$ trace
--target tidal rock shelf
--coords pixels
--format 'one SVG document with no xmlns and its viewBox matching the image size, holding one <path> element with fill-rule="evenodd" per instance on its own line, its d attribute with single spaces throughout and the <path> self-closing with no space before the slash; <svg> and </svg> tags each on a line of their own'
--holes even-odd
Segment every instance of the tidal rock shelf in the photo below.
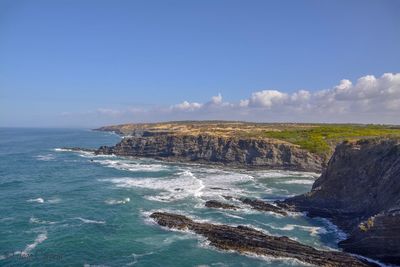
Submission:
<svg viewBox="0 0 400 267">
<path fill-rule="evenodd" d="M 261 200 L 245 198 L 241 198 L 240 201 L 245 204 L 249 205 L 254 209 L 261 211 L 270 212 L 276 213 L 285 216 L 287 216 L 287 212 L 281 207 L 270 204 L 265 202 Z"/>
<path fill-rule="evenodd" d="M 210 200 L 205 203 L 205 206 L 209 208 L 213 208 L 226 209 L 237 210 L 241 209 L 240 207 L 233 205 L 221 202 L 214 200 Z"/>
<path fill-rule="evenodd" d="M 318 266 L 333 267 L 368 266 L 377 266 L 377 265 L 343 252 L 333 251 L 322 251 L 295 241 L 285 236 L 278 237 L 268 235 L 262 232 L 246 226 L 237 226 L 221 225 L 197 222 L 185 216 L 171 213 L 161 212 L 156 212 L 149 215 L 153 220 L 163 227 L 180 230 L 189 230 L 206 238 L 212 246 L 222 250 L 232 250 L 241 253 L 246 253 L 277 258 L 288 258 L 295 259 L 301 262 Z"/>
<path fill-rule="evenodd" d="M 241 198 L 237 200 L 241 201 L 244 204 L 248 205 L 253 209 L 260 211 L 267 212 L 271 212 L 279 214 L 283 216 L 287 216 L 288 215 L 286 211 L 282 207 L 270 204 L 264 201 L 255 199 L 245 198 Z M 237 210 L 242 209 L 241 207 L 226 203 L 215 200 L 210 200 L 205 203 L 205 207 L 212 208 L 226 209 Z M 235 199 L 234 197 L 230 196 L 224 196 L 225 199 L 230 200 Z"/>
</svg>

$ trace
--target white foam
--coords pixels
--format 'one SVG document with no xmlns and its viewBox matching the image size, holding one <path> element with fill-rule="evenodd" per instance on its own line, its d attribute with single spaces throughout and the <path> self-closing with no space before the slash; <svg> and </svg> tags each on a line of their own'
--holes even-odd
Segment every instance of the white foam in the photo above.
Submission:
<svg viewBox="0 0 400 267">
<path fill-rule="evenodd" d="M 181 175 L 177 177 L 153 178 L 131 178 L 127 177 L 123 178 L 114 178 L 106 180 L 114 183 L 117 187 L 128 188 L 143 188 L 147 189 L 158 190 L 162 192 L 156 192 L 156 195 L 153 195 L 146 197 L 150 200 L 165 202 L 169 202 L 193 196 L 196 197 L 200 197 L 204 188 L 204 183 L 190 172 L 184 172 L 186 173 L 181 173 Z"/>
<path fill-rule="evenodd" d="M 240 216 L 235 215 L 228 213 L 223 213 L 223 215 L 229 217 L 238 219 L 242 219 L 243 221 L 244 218 Z"/>
<path fill-rule="evenodd" d="M 72 152 L 76 153 L 80 156 L 86 158 L 109 158 L 116 157 L 115 155 L 111 154 L 110 155 L 100 154 L 96 155 L 94 152 L 90 151 L 80 150 L 64 148 L 55 148 L 54 151 L 59 152 Z"/>
<path fill-rule="evenodd" d="M 59 152 L 69 152 L 74 151 L 70 149 L 58 148 L 54 148 L 54 151 Z"/>
<path fill-rule="evenodd" d="M 160 164 L 147 164 L 139 162 L 127 160 L 116 160 L 105 159 L 101 160 L 94 160 L 93 162 L 99 163 L 100 164 L 106 167 L 114 168 L 120 170 L 130 171 L 135 172 L 156 172 L 164 170 L 168 169 L 167 168 L 167 166 Z"/>
<path fill-rule="evenodd" d="M 320 174 L 311 172 L 300 172 L 294 171 L 274 170 L 270 170 L 262 171 L 256 170 L 258 171 L 252 171 L 248 172 L 251 174 L 254 173 L 256 174 L 258 178 L 272 178 L 291 177 L 313 178 L 314 179 L 320 176 Z"/>
<path fill-rule="evenodd" d="M 55 155 L 54 155 L 50 153 L 51 154 L 39 155 L 35 156 L 36 159 L 40 161 L 51 161 L 55 159 Z"/>
<path fill-rule="evenodd" d="M 285 184 L 303 184 L 310 185 L 314 183 L 315 181 L 316 180 L 312 180 L 298 179 L 291 179 L 293 180 L 280 181 L 276 183 Z"/>
<path fill-rule="evenodd" d="M 319 234 L 326 234 L 328 231 L 323 227 L 305 226 L 302 225 L 288 224 L 282 227 L 279 227 L 268 224 L 264 224 L 267 226 L 273 229 L 287 231 L 292 231 L 296 229 L 300 229 L 309 232 L 311 236 L 315 236 Z"/>
<path fill-rule="evenodd" d="M 118 200 L 110 199 L 105 201 L 106 204 L 111 205 L 124 204 L 130 202 L 130 198 L 128 197 L 126 198 L 125 198 L 122 200 Z"/>
<path fill-rule="evenodd" d="M 47 232 L 45 232 L 40 234 L 36 237 L 36 238 L 32 244 L 28 244 L 24 250 L 20 253 L 22 257 L 27 257 L 32 250 L 36 248 L 36 246 L 43 242 L 47 239 Z"/>
<path fill-rule="evenodd" d="M 140 254 L 132 253 L 131 255 L 133 258 L 133 262 L 127 263 L 126 266 L 131 266 L 135 264 L 139 261 L 139 258 L 150 255 L 154 254 L 154 252 L 149 252 L 147 253 Z"/>
<path fill-rule="evenodd" d="M 99 221 L 87 219 L 79 217 L 76 217 L 78 218 L 74 218 L 79 220 L 82 221 L 83 223 L 90 224 L 104 224 L 107 222 L 103 221 Z"/>
<path fill-rule="evenodd" d="M 331 232 L 334 232 L 336 236 L 337 242 L 339 242 L 343 240 L 347 239 L 347 234 L 340 229 L 334 224 L 329 220 L 325 218 L 318 218 L 326 225 L 326 229 Z"/>
<path fill-rule="evenodd" d="M 46 201 L 51 204 L 55 204 L 61 202 L 61 199 L 59 198 L 53 198 Z"/>
<path fill-rule="evenodd" d="M 39 197 L 39 198 L 26 200 L 28 201 L 26 202 L 30 202 L 43 203 L 45 202 L 44 199 Z"/>
</svg>

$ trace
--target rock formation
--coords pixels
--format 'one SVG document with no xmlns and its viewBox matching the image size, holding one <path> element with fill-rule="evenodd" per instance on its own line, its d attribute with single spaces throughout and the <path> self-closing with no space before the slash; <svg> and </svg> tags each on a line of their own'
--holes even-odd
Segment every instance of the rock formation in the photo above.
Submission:
<svg viewBox="0 0 400 267">
<path fill-rule="evenodd" d="M 246 198 L 241 198 L 240 201 L 241 201 L 245 204 L 249 205 L 254 209 L 261 211 L 273 212 L 276 213 L 286 216 L 287 214 L 287 212 L 282 209 L 284 208 L 277 206 L 273 205 L 265 202 L 261 200 L 252 199 Z"/>
<path fill-rule="evenodd" d="M 245 139 L 230 137 L 221 137 L 206 135 L 184 135 L 162 134 L 156 134 L 140 135 L 123 138 L 119 143 L 114 146 L 102 146 L 95 152 L 98 154 L 114 154 L 122 156 L 132 156 L 149 157 L 176 161 L 197 162 L 221 164 L 237 167 L 285 169 L 290 170 L 319 172 L 323 164 L 323 159 L 319 156 L 302 149 L 295 145 L 288 143 L 275 140 L 261 139 L 262 140 L 249 138 Z"/>
<path fill-rule="evenodd" d="M 234 205 L 229 204 L 220 202 L 215 200 L 210 200 L 205 203 L 206 208 L 207 207 L 212 208 L 229 209 L 236 210 L 241 208 Z"/>
<path fill-rule="evenodd" d="M 233 250 L 242 253 L 251 253 L 279 258 L 287 258 L 296 259 L 300 261 L 318 266 L 327 266 L 331 267 L 338 266 L 344 267 L 357 266 L 376 266 L 376 265 L 342 252 L 332 251 L 325 251 L 317 250 L 309 246 L 300 243 L 284 236 L 280 237 L 267 235 L 260 231 L 244 226 L 237 226 L 219 225 L 207 223 L 202 223 L 196 222 L 184 216 L 175 214 L 159 212 L 156 212 L 150 215 L 159 225 L 173 229 L 184 230 L 189 230 L 194 232 L 207 238 L 211 245 L 217 248 L 225 250 Z"/>
<path fill-rule="evenodd" d="M 338 146 L 328 164 L 327 168 L 321 176 L 314 184 L 311 192 L 289 199 L 279 204 L 286 208 L 307 211 L 309 215 L 329 218 L 348 234 L 348 238 L 338 244 L 346 251 L 362 255 L 385 262 L 395 264 L 400 264 L 400 140 L 362 140 L 355 142 L 346 142 Z"/>
</svg>

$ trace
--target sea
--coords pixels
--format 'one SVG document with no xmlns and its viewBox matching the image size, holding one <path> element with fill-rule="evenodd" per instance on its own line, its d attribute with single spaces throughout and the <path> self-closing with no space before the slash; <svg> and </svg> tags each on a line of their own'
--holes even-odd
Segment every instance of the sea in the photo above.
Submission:
<svg viewBox="0 0 400 267">
<path fill-rule="evenodd" d="M 210 209 L 204 206 L 207 200 L 227 201 L 223 196 L 256 198 L 271 201 L 282 199 L 309 191 L 318 174 L 314 173 L 268 170 L 243 170 L 196 164 L 168 163 L 146 158 L 132 158 L 113 156 L 97 156 L 91 153 L 73 151 L 62 148 L 67 147 L 96 148 L 102 145 L 113 145 L 122 138 L 112 133 L 80 129 L 0 128 L 0 266 L 200 266 L 305 266 L 301 262 L 288 258 L 273 258 L 216 249 L 209 244 L 206 239 L 193 233 L 162 228 L 150 219 L 149 215 L 156 211 L 165 211 L 185 215 L 195 220 L 228 225 L 245 225 L 262 231 L 270 235 L 285 236 L 319 249 L 337 250 L 337 242 L 346 236 L 327 220 L 319 218 L 308 218 L 304 213 L 291 213 L 287 216 L 257 211 L 235 200 L 230 203 L 243 207 L 239 210 Z"/>
</svg>

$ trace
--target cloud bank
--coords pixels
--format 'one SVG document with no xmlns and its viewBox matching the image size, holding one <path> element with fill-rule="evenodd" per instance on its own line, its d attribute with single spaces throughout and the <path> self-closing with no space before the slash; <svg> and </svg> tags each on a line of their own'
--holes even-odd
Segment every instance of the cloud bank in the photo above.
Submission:
<svg viewBox="0 0 400 267">
<path fill-rule="evenodd" d="M 307 90 L 299 90 L 293 93 L 287 93 L 272 89 L 262 90 L 254 92 L 247 98 L 235 103 L 224 102 L 221 95 L 215 96 L 208 103 L 191 103 L 186 101 L 170 107 L 171 112 L 186 112 L 195 118 L 200 116 L 214 119 L 206 114 L 219 115 L 217 119 L 242 119 L 260 121 L 291 121 L 296 122 L 300 121 L 315 122 L 349 122 L 372 123 L 400 123 L 400 74 L 386 73 L 377 78 L 372 75 L 363 76 L 354 83 L 346 79 L 340 81 L 338 85 L 331 88 L 312 92 Z"/>
<path fill-rule="evenodd" d="M 400 73 L 386 73 L 378 78 L 372 75 L 363 76 L 354 83 L 345 79 L 332 88 L 314 91 L 302 89 L 291 93 L 287 93 L 274 89 L 268 89 L 256 91 L 246 98 L 234 103 L 224 101 L 221 94 L 211 97 L 210 101 L 203 103 L 186 101 L 166 107 L 155 107 L 147 109 L 131 108 L 122 111 L 106 108 L 99 108 L 95 113 L 99 116 L 104 116 L 110 118 L 119 118 L 124 122 L 140 122 L 174 120 L 241 120 L 265 122 L 298 122 L 375 123 L 400 124 Z"/>
</svg>

